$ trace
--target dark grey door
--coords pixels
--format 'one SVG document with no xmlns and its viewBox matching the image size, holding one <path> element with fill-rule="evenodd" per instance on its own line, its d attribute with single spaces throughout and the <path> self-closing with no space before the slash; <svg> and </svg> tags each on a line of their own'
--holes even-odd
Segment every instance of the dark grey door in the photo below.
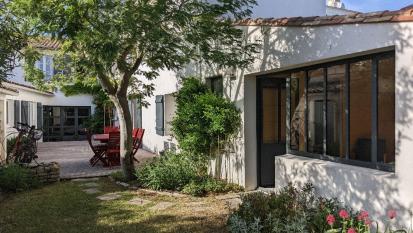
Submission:
<svg viewBox="0 0 413 233">
<path fill-rule="evenodd" d="M 258 131 L 258 182 L 260 186 L 265 187 L 274 186 L 275 162 L 275 156 L 286 154 L 286 84 L 285 79 L 277 78 L 259 78 L 258 83 L 257 97 L 258 102 L 257 107 Z"/>
</svg>

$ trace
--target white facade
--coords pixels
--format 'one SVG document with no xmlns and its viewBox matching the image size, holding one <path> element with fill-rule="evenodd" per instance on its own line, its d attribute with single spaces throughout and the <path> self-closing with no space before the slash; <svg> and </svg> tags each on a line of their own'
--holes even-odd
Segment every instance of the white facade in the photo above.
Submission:
<svg viewBox="0 0 413 233">
<path fill-rule="evenodd" d="M 411 123 L 413 116 L 412 100 L 413 56 L 413 46 L 410 39 L 413 35 L 413 22 L 394 23 L 352 24 L 311 27 L 240 26 L 252 41 L 262 42 L 262 49 L 255 61 L 248 69 L 236 71 L 236 79 L 232 80 L 224 73 L 224 95 L 235 103 L 242 112 L 243 127 L 234 144 L 235 152 L 221 156 L 220 160 L 211 162 L 211 173 L 228 180 L 242 185 L 248 190 L 257 189 L 257 140 L 256 91 L 257 77 L 266 74 L 369 54 L 394 50 L 396 61 L 395 74 L 396 86 L 395 123 L 396 153 L 395 172 L 389 172 L 291 155 L 277 157 L 275 163 L 275 188 L 279 188 L 291 181 L 298 183 L 312 182 L 321 194 L 336 197 L 354 208 L 370 210 L 374 217 L 384 216 L 387 209 L 396 209 L 405 224 L 410 220 L 409 211 L 413 211 L 413 178 L 411 171 L 413 160 L 411 153 L 413 149 L 413 129 Z M 157 79 L 155 95 L 169 94 L 177 90 L 177 78 L 171 72 L 166 76 L 161 76 Z M 154 129 L 154 108 L 143 111 L 144 128 L 150 131 Z M 148 133 L 144 142 L 159 150 L 163 138 L 155 142 L 156 136 L 152 136 Z M 182 72 L 186 75 L 197 75 L 207 68 L 191 66 L 189 70 Z M 204 78 L 209 75 L 203 73 Z"/>
<path fill-rule="evenodd" d="M 92 103 L 93 99 L 91 95 L 86 95 L 65 96 L 62 92 L 58 90 L 54 92 L 44 92 L 37 89 L 29 82 L 25 80 L 24 74 L 24 70 L 20 62 L 13 72 L 8 78 L 8 82 L 3 82 L 3 86 L 17 90 L 18 94 L 14 95 L 5 95 L 6 103 L 6 116 L 5 127 L 8 135 L 11 137 L 15 136 L 15 131 L 13 128 L 17 122 L 22 120 L 22 103 L 24 102 L 28 104 L 27 124 L 34 125 L 40 129 L 43 125 L 43 106 L 70 107 L 90 107 L 92 114 L 94 111 L 94 106 Z M 42 69 L 46 74 L 45 78 L 47 78 L 54 73 L 52 52 L 48 51 L 44 51 L 46 55 L 41 58 L 42 62 L 37 62 L 37 67 Z M 20 108 L 16 113 L 15 109 L 16 107 Z M 18 112 L 19 116 L 15 116 Z"/>
</svg>

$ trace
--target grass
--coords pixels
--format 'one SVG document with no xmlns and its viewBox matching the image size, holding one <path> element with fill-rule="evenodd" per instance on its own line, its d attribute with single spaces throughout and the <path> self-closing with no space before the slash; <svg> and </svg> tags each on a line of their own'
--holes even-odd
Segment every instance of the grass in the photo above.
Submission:
<svg viewBox="0 0 413 233">
<path fill-rule="evenodd" d="M 68 181 L 55 184 L 31 191 L 11 195 L 0 203 L 0 233 L 22 232 L 45 233 L 67 233 L 71 232 L 76 233 L 86 232 L 90 233 L 125 232 L 226 232 L 225 226 L 228 213 L 225 203 L 217 200 L 213 197 L 200 198 L 190 197 L 173 197 L 139 191 L 127 190 L 114 184 L 108 178 L 101 178 L 98 182 L 101 193 L 95 194 L 87 194 L 83 192 L 79 182 Z M 117 192 L 121 194 L 122 198 L 112 201 L 99 201 L 96 197 L 109 192 Z M 174 206 L 162 211 L 153 211 L 148 209 L 160 201 L 174 202 Z M 153 202 L 143 206 L 129 205 L 128 201 L 136 196 Z"/>
</svg>

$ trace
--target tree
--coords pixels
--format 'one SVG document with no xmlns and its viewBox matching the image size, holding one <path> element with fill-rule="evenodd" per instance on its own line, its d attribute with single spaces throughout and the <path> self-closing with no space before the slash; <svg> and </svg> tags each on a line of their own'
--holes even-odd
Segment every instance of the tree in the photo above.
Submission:
<svg viewBox="0 0 413 233">
<path fill-rule="evenodd" d="M 15 66 L 18 59 L 22 53 L 21 49 L 25 46 L 26 42 L 24 35 L 18 27 L 16 23 L 15 18 L 11 13 L 6 6 L 7 6 L 8 2 L 6 1 L 0 1 L 0 64 L 0 81 L 6 79 Z"/>
<path fill-rule="evenodd" d="M 218 64 L 223 67 L 236 67 L 245 66 L 252 61 L 252 56 L 255 52 L 255 45 L 247 43 L 243 37 L 243 32 L 232 25 L 233 21 L 250 15 L 250 7 L 256 0 L 217 0 L 210 2 L 203 0 L 31 0 L 13 0 L 12 10 L 22 18 L 22 22 L 30 23 L 31 36 L 50 35 L 62 43 L 60 50 L 56 57 L 58 66 L 65 66 L 69 69 L 52 78 L 51 83 L 71 82 L 91 78 L 96 78 L 115 106 L 119 118 L 121 134 L 121 164 L 126 178 L 132 178 L 134 170 L 131 154 L 132 146 L 132 121 L 128 106 L 128 95 L 140 99 L 152 94 L 153 86 L 143 79 L 153 80 L 160 70 L 180 70 L 191 62 L 200 61 L 210 64 Z M 43 77 L 33 67 L 38 56 L 34 51 L 26 56 L 26 68 L 29 80 L 35 82 Z"/>
</svg>

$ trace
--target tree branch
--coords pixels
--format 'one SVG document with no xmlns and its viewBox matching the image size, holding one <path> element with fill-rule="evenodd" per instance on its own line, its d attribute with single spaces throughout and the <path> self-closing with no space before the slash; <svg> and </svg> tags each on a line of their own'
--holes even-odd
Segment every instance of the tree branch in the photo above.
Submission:
<svg viewBox="0 0 413 233">
<path fill-rule="evenodd" d="M 136 60 L 131 68 L 126 72 L 124 74 L 121 80 L 117 91 L 117 94 L 122 94 L 127 93 L 127 89 L 129 85 L 130 80 L 132 76 L 137 70 L 141 64 L 143 60 L 143 54 L 140 54 Z"/>
<path fill-rule="evenodd" d="M 98 65 L 96 65 L 97 69 L 98 77 L 98 79 L 100 83 L 106 92 L 110 95 L 115 95 L 116 93 L 116 89 L 112 83 L 110 82 L 110 78 L 100 69 Z"/>
</svg>

